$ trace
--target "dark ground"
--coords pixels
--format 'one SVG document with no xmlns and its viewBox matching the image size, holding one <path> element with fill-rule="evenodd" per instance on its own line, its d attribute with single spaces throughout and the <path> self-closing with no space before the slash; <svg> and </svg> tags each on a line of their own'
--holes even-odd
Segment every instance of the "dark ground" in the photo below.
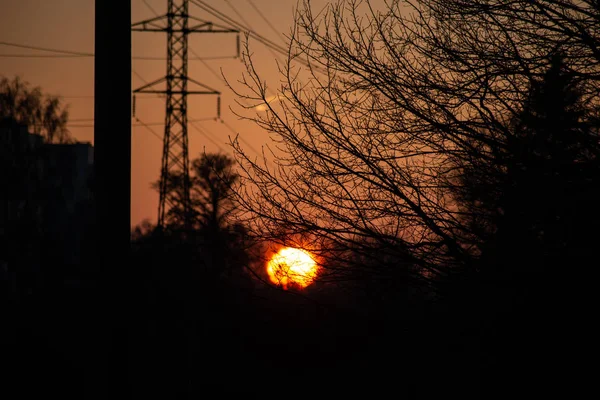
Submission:
<svg viewBox="0 0 600 400">
<path fill-rule="evenodd" d="M 426 398 L 435 394 L 457 395 L 461 398 L 478 398 L 481 364 L 477 331 L 442 315 L 423 315 L 420 321 L 386 317 L 386 322 L 377 312 L 359 317 L 350 311 L 339 312 L 287 297 L 285 304 L 274 301 L 280 294 L 271 294 L 272 298 L 240 297 L 223 301 L 212 295 L 210 301 L 196 297 L 196 302 L 155 292 L 151 299 L 136 292 L 130 292 L 129 306 L 120 305 L 115 312 L 109 312 L 111 293 L 95 286 L 63 286 L 50 290 L 41 290 L 4 309 L 3 347 L 4 393 L 14 393 L 9 398 L 36 398 L 36 394 L 46 397 L 89 399 L 104 398 L 198 398 L 209 392 L 210 397 L 228 394 L 258 395 L 262 398 L 319 394 L 353 395 L 364 393 L 374 397 Z M 127 353 L 119 352 L 115 359 L 110 358 L 110 327 L 120 315 L 128 322 L 127 337 L 121 331 L 117 337 L 120 341 L 128 337 Z M 123 387 L 116 396 L 109 385 L 112 374 L 125 365 L 127 370 L 129 388 Z"/>
</svg>

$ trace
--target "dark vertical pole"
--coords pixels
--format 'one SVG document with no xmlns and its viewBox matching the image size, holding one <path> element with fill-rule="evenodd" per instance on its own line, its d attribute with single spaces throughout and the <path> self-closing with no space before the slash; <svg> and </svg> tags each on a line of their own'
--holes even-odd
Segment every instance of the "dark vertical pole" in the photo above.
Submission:
<svg viewBox="0 0 600 400">
<path fill-rule="evenodd" d="M 105 354 L 105 370 L 103 374 L 107 379 L 108 398 L 129 398 L 127 370 L 128 366 L 126 311 L 128 307 L 124 290 L 128 280 L 130 237 L 131 137 L 131 0 L 95 0 L 95 42 L 94 85 L 95 89 L 94 124 L 94 155 L 97 240 L 96 241 L 98 266 L 101 275 L 100 296 L 102 311 L 106 322 L 108 350 Z"/>
</svg>

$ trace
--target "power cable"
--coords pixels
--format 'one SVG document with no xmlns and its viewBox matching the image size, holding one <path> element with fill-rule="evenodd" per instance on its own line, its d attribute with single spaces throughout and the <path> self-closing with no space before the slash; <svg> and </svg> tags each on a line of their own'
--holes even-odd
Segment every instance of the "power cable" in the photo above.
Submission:
<svg viewBox="0 0 600 400">
<path fill-rule="evenodd" d="M 58 59 L 63 58 L 67 59 L 78 58 L 93 58 L 95 53 L 77 52 L 68 50 L 27 45 L 18 43 L 8 42 L 0 42 L 0 45 L 15 47 L 39 51 L 43 51 L 57 54 L 31 54 L 9 53 L 0 54 L 0 57 L 7 58 L 56 58 Z M 201 61 L 203 62 L 212 60 L 229 59 L 237 57 L 235 56 L 224 56 L 202 57 L 197 56 L 194 58 L 188 58 L 188 61 Z M 132 56 L 133 61 L 134 60 L 165 61 L 166 57 L 144 56 Z"/>
<path fill-rule="evenodd" d="M 251 150 L 257 155 L 259 156 L 262 154 L 256 150 L 249 142 L 244 139 L 242 135 L 241 135 L 232 128 L 226 121 L 222 120 L 221 121 L 225 126 L 228 129 L 237 137 L 239 137 L 242 142 Z"/>
<path fill-rule="evenodd" d="M 77 55 L 55 54 L 46 55 L 44 54 L 25 54 L 9 53 L 1 54 L 0 52 L 0 58 L 25 58 L 32 59 L 36 58 L 51 59 L 88 59 L 94 57 L 94 55 L 79 56 Z M 188 61 L 197 61 L 204 62 L 214 60 L 232 59 L 237 57 L 235 56 L 213 56 L 211 57 L 201 57 L 188 58 Z M 133 56 L 131 60 L 156 61 L 165 61 L 168 60 L 164 57 L 142 56 Z"/>
<path fill-rule="evenodd" d="M 155 136 L 162 141 L 163 139 L 163 137 L 150 127 L 150 124 L 147 124 L 142 121 L 137 117 L 134 117 L 139 124 L 139 125 L 132 124 L 132 126 L 142 126 L 144 127 Z"/>
<path fill-rule="evenodd" d="M 242 21 L 243 22 L 248 26 L 248 28 L 252 30 L 252 27 L 244 18 L 235 7 L 231 4 L 229 0 L 224 0 L 227 4 Z M 267 46 L 268 49 L 275 59 L 280 59 L 278 58 L 282 56 L 280 54 L 279 57 L 271 47 Z"/>
<path fill-rule="evenodd" d="M 229 0 L 224 0 L 225 2 L 240 19 L 243 23 L 245 23 L 247 27 L 251 30 L 252 30 L 252 26 L 251 25 L 235 7 L 233 7 Z"/>
<path fill-rule="evenodd" d="M 92 99 L 95 97 L 92 95 L 54 95 L 55 97 L 59 97 L 65 99 Z"/>
<path fill-rule="evenodd" d="M 188 46 L 188 50 L 196 57 L 196 60 L 201 61 L 208 70 L 219 80 L 223 81 L 223 78 L 202 59 L 192 48 Z M 147 2 L 146 0 L 143 0 L 144 4 L 154 13 L 157 18 L 159 15 Z"/>
<path fill-rule="evenodd" d="M 95 55 L 92 53 L 81 52 L 66 50 L 56 49 L 37 46 L 34 46 L 12 42 L 0 41 L 0 45 L 3 45 L 13 47 L 23 48 L 33 50 L 43 51 L 56 53 L 73 56 L 82 57 L 92 57 Z"/>
<path fill-rule="evenodd" d="M 69 55 L 63 54 L 46 55 L 42 54 L 38 55 L 28 54 L 0 54 L 0 58 L 33 58 L 56 59 L 64 59 L 85 58 L 89 58 L 90 56 Z"/>
<path fill-rule="evenodd" d="M 210 136 L 209 137 L 209 132 L 206 128 L 200 127 L 193 122 L 189 121 L 188 120 L 189 126 L 190 124 L 193 128 L 207 139 L 223 152 L 227 152 Z"/>
<path fill-rule="evenodd" d="M 282 42 L 286 43 L 286 39 L 284 37 L 271 23 L 258 8 L 253 1 L 254 0 L 247 0 L 248 2 L 251 6 L 263 20 L 271 29 L 282 41 Z"/>
<path fill-rule="evenodd" d="M 235 56 L 217 56 L 205 57 L 201 57 L 195 56 L 197 57 L 188 58 L 188 61 L 199 61 L 203 62 L 208 61 L 215 60 L 232 59 L 237 57 Z M 135 56 L 131 58 L 134 60 L 161 61 L 165 61 L 168 59 L 164 57 L 141 56 Z"/>
<path fill-rule="evenodd" d="M 243 25 L 236 21 L 214 8 L 204 2 L 200 0 L 190 0 L 190 2 L 198 7 L 214 16 L 224 22 L 236 28 L 246 31 L 249 35 L 265 45 L 282 54 L 286 56 L 288 55 L 288 51 L 284 47 L 280 46 L 268 39 L 252 30 L 251 28 Z"/>
<path fill-rule="evenodd" d="M 210 131 L 204 127 L 200 127 L 194 123 L 196 121 L 187 121 L 193 128 L 210 141 L 222 151 L 224 150 L 213 138 Z M 201 61 L 204 65 L 216 78 L 222 82 L 224 82 L 223 77 L 216 72 L 212 67 L 205 62 L 206 57 L 201 57 L 191 48 L 189 48 L 190 53 L 195 56 L 197 60 Z M 243 17 L 231 4 L 228 0 L 225 1 L 240 18 L 250 29 L 242 25 L 222 14 L 222 16 L 229 20 L 234 26 L 241 27 L 245 30 L 253 31 L 250 25 Z M 224 126 L 231 131 L 234 135 L 238 136 L 245 145 L 256 154 L 260 157 L 260 153 L 247 141 L 240 135 L 224 120 L 220 119 Z M 142 0 L 143 2 L 154 15 L 158 17 L 159 15 L 157 11 L 150 6 L 146 0 Z M 265 19 L 264 15 L 256 7 L 252 2 L 251 4 L 263 19 Z M 267 46 L 274 56 L 277 57 L 273 52 L 272 46 Z M 273 30 L 277 33 L 274 27 L 267 21 Z M 136 73 L 137 76 L 143 80 L 140 75 Z M 216 17 L 222 20 L 224 19 L 218 16 Z M 211 14 L 215 15 L 207 10 Z"/>
<path fill-rule="evenodd" d="M 145 84 L 148 84 L 148 81 L 144 78 L 134 69 L 132 69 L 132 73 Z"/>
<path fill-rule="evenodd" d="M 144 4 L 145 4 L 147 8 L 151 10 L 155 15 L 159 15 L 158 14 L 154 9 L 147 1 L 148 0 L 142 0 Z"/>
<path fill-rule="evenodd" d="M 132 117 L 137 120 L 141 124 L 132 124 L 132 126 L 160 126 L 164 125 L 164 122 L 160 122 L 144 123 L 136 116 Z M 73 128 L 93 128 L 95 124 L 72 124 L 68 123 L 67 126 Z M 204 122 L 214 120 L 214 118 L 205 118 L 203 119 L 195 119 L 187 121 L 190 123 Z M 73 121 L 78 122 L 93 122 L 93 119 L 82 119 L 80 120 L 69 120 L 69 122 Z"/>
<path fill-rule="evenodd" d="M 273 50 L 278 52 L 285 57 L 290 57 L 289 49 L 283 47 L 278 45 L 272 41 L 257 33 L 248 27 L 243 25 L 229 17 L 213 7 L 201 0 L 190 0 L 190 2 L 206 12 L 235 28 L 246 31 L 249 36 L 254 39 Z M 294 60 L 302 64 L 307 67 L 312 71 L 324 73 L 323 69 L 317 65 L 313 65 L 307 60 L 295 57 Z"/>
<path fill-rule="evenodd" d="M 196 60 L 201 61 L 204 65 L 218 80 L 223 81 L 223 79 L 209 64 L 205 62 L 203 58 L 198 55 L 189 45 L 188 49 L 190 53 L 196 57 Z M 150 10 L 154 13 L 157 18 L 160 15 L 151 7 L 150 7 L 146 0 L 143 0 L 144 4 L 146 4 Z"/>
</svg>

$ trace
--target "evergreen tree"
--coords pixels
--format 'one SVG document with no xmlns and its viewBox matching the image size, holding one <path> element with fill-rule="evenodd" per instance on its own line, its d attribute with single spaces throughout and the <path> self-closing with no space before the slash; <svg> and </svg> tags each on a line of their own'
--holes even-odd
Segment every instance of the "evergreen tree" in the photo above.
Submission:
<svg viewBox="0 0 600 400">
<path fill-rule="evenodd" d="M 521 113 L 514 123 L 514 130 L 507 140 L 506 152 L 501 162 L 506 170 L 501 182 L 502 192 L 498 206 L 498 234 L 499 248 L 511 246 L 512 250 L 503 254 L 518 253 L 523 259 L 521 269 L 529 268 L 534 275 L 550 273 L 551 267 L 559 262 L 565 262 L 585 249 L 580 245 L 590 242 L 586 238 L 587 224 L 599 221 L 593 199 L 597 198 L 597 187 L 600 182 L 599 169 L 600 151 L 597 120 L 589 106 L 584 103 L 582 90 L 560 56 L 552 56 L 550 67 L 542 79 L 532 83 L 530 93 Z"/>
<path fill-rule="evenodd" d="M 249 261 L 249 248 L 252 244 L 245 227 L 236 219 L 237 204 L 234 200 L 233 191 L 239 177 L 234 168 L 235 161 L 227 155 L 216 153 L 205 153 L 193 160 L 190 170 L 191 230 L 185 230 L 184 224 L 185 218 L 182 202 L 183 196 L 183 180 L 181 175 L 171 173 L 168 177 L 168 194 L 172 205 L 167 215 L 164 236 L 159 235 L 159 240 L 164 240 L 173 246 L 174 253 L 183 258 L 181 262 L 194 264 L 194 270 L 202 270 L 213 279 L 234 274 L 234 270 L 240 271 Z M 140 229 L 136 234 L 136 240 L 141 243 L 155 234 L 148 231 L 144 235 Z M 153 185 L 156 190 L 159 186 L 158 182 Z"/>
<path fill-rule="evenodd" d="M 472 240 L 479 245 L 482 254 L 481 268 L 491 275 L 506 274 L 503 279 L 522 280 L 528 277 L 532 280 L 539 280 L 559 262 L 565 262 L 571 257 L 580 257 L 589 250 L 590 240 L 586 227 L 599 221 L 594 201 L 598 198 L 597 188 L 600 181 L 600 158 L 599 125 L 596 110 L 584 101 L 584 93 L 575 77 L 559 55 L 550 57 L 550 66 L 541 78 L 532 81 L 528 95 L 520 112 L 507 129 L 505 137 L 479 148 L 480 156 L 460 162 L 460 184 L 456 185 L 455 198 L 461 209 Z"/>
</svg>

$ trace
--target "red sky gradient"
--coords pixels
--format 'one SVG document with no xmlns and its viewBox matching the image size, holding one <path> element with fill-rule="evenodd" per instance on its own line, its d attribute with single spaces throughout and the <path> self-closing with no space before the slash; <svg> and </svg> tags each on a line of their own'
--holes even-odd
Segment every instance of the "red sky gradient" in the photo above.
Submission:
<svg viewBox="0 0 600 400">
<path fill-rule="evenodd" d="M 196 124 L 204 130 L 202 134 L 189 125 L 189 149 L 190 159 L 196 158 L 204 149 L 208 152 L 221 151 L 232 154 L 227 141 L 236 132 L 257 151 L 268 141 L 268 134 L 250 122 L 238 120 L 228 107 L 240 108 L 234 103 L 234 95 L 220 78 L 221 70 L 231 82 L 236 82 L 245 68 L 240 60 L 233 57 L 236 53 L 236 34 L 194 34 L 189 39 L 190 58 L 195 57 L 194 52 L 203 57 L 231 57 L 223 59 L 189 62 L 189 76 L 221 92 L 221 118 L 226 124 L 211 119 L 216 117 L 216 96 L 190 96 L 188 106 L 188 120 L 207 119 Z M 3 0 L 1 4 L 0 41 L 79 52 L 94 53 L 94 0 Z M 47 55 L 51 53 L 0 45 L 0 75 L 11 77 L 18 75 L 35 86 L 40 86 L 45 93 L 63 96 L 70 109 L 70 131 L 77 140 L 93 142 L 93 58 L 25 58 L 13 56 L 22 54 Z M 136 101 L 136 115 L 142 122 L 151 126 L 157 136 L 132 118 L 132 226 L 145 219 L 156 220 L 159 195 L 149 186 L 159 178 L 165 103 L 164 99 L 147 95 L 138 95 Z M 280 35 L 287 34 L 291 28 L 296 0 L 205 0 L 208 4 L 274 42 L 284 45 Z M 139 60 L 134 57 L 166 57 L 166 33 L 132 32 L 133 71 L 132 78 L 134 89 L 144 84 L 143 80 L 152 81 L 165 75 L 166 60 Z M 271 88 L 277 88 L 279 79 L 274 53 L 262 44 L 250 41 L 258 70 L 265 79 L 270 79 Z M 154 17 L 153 9 L 160 14 L 166 13 L 167 0 L 132 0 L 132 23 Z M 190 3 L 190 14 L 205 20 L 223 23 Z M 321 9 L 327 0 L 312 0 L 313 9 Z M 271 23 L 266 23 L 263 16 Z M 248 147 L 248 152 L 255 152 Z"/>
</svg>

